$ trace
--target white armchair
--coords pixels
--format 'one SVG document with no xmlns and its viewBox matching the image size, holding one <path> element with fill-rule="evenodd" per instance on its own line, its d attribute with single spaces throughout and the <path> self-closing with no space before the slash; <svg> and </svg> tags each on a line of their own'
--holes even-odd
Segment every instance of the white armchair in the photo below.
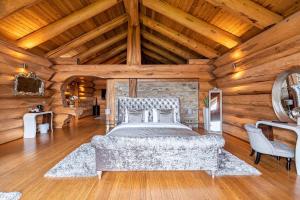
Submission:
<svg viewBox="0 0 300 200">
<path fill-rule="evenodd" d="M 247 131 L 250 143 L 252 150 L 256 152 L 256 155 L 255 164 L 258 164 L 260 160 L 262 154 L 266 154 L 278 157 L 283 157 L 287 158 L 287 164 L 286 166 L 287 170 L 290 170 L 291 162 L 292 158 L 294 158 L 295 154 L 294 149 L 292 149 L 285 144 L 282 143 L 277 141 L 269 141 L 265 136 L 260 128 L 256 128 L 256 126 L 252 124 L 247 124 L 246 123 L 245 128 Z"/>
</svg>

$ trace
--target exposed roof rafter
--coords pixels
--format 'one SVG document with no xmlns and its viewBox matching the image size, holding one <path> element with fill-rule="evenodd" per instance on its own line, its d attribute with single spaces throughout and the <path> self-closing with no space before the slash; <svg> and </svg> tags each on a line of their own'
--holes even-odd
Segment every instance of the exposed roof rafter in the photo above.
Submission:
<svg viewBox="0 0 300 200">
<path fill-rule="evenodd" d="M 77 11 L 76 11 L 69 15 L 44 27 L 34 32 L 23 37 L 17 41 L 17 45 L 22 48 L 29 49 L 39 45 L 40 44 L 62 33 L 68 29 L 104 11 L 118 3 L 118 0 L 100 0 L 102 1 L 97 1 Z"/>
<path fill-rule="evenodd" d="M 250 0 L 205 0 L 216 6 L 222 7 L 228 10 L 237 14 L 241 17 L 247 17 L 250 23 L 254 25 L 259 28 L 264 28 L 277 23 L 283 20 L 283 17 L 273 12 L 254 2 Z"/>
<path fill-rule="evenodd" d="M 185 59 L 196 58 L 196 56 L 188 52 L 183 50 L 179 47 L 178 47 L 171 43 L 147 32 L 145 31 L 141 31 L 143 38 L 144 38 L 149 41 L 168 50 L 168 51 L 172 52 L 177 55 Z"/>
<path fill-rule="evenodd" d="M 187 13 L 182 10 L 171 5 L 163 0 L 143 0 L 143 4 L 154 11 L 159 13 L 167 17 L 188 28 L 214 41 L 218 43 L 223 45 L 228 48 L 232 48 L 239 44 L 240 43 L 240 39 L 236 36 L 226 31 L 221 29 L 218 27 L 208 23 L 188 13 Z"/>
<path fill-rule="evenodd" d="M 84 52 L 74 57 L 78 57 L 80 60 L 80 62 L 85 62 L 85 60 L 89 57 L 106 48 L 107 48 L 112 45 L 126 38 L 127 36 L 127 31 L 122 33 L 121 33 L 100 43 L 96 45 Z"/>
<path fill-rule="evenodd" d="M 142 46 L 149 50 L 154 52 L 159 55 L 173 62 L 178 64 L 182 64 L 186 63 L 186 61 L 177 57 L 174 55 L 173 55 L 167 51 L 160 48 L 147 42 L 143 41 L 142 42 Z"/>
<path fill-rule="evenodd" d="M 216 50 L 215 50 L 206 45 L 200 43 L 170 28 L 160 23 L 155 21 L 150 18 L 143 15 L 140 15 L 141 23 L 146 26 L 158 32 L 163 35 L 164 35 L 178 43 L 202 55 L 208 58 L 214 58 L 220 55 L 219 54 Z"/>
<path fill-rule="evenodd" d="M 125 44 L 123 44 L 114 48 L 111 50 L 101 55 L 97 56 L 94 58 L 90 60 L 89 60 L 83 64 L 94 64 L 101 63 L 113 57 L 114 56 L 115 56 L 126 50 L 127 46 L 126 42 Z"/>
<path fill-rule="evenodd" d="M 107 32 L 112 30 L 117 27 L 127 22 L 128 18 L 126 14 L 124 14 L 94 29 L 80 36 L 61 46 L 47 53 L 46 56 L 50 58 L 58 57 L 70 51 L 75 48 L 79 47 L 79 46 L 84 44 L 91 40 L 92 40 L 101 35 Z"/>
<path fill-rule="evenodd" d="M 150 57 L 152 57 L 154 59 L 159 61 L 164 64 L 172 64 L 174 63 L 170 60 L 158 54 L 157 53 L 147 49 L 142 49 L 142 52 Z"/>
</svg>

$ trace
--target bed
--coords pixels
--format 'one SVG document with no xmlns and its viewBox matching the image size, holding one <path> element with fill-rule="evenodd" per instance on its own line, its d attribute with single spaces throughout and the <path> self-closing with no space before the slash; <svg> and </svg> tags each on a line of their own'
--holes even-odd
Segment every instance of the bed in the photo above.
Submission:
<svg viewBox="0 0 300 200">
<path fill-rule="evenodd" d="M 214 134 L 200 135 L 192 130 L 188 127 L 180 123 L 180 106 L 178 98 L 131 98 L 123 97 L 118 99 L 118 117 L 119 125 L 104 136 L 99 135 L 92 137 L 92 145 L 96 151 L 96 168 L 100 179 L 103 171 L 127 171 L 182 170 L 210 170 L 213 178 L 216 171 L 218 169 L 218 157 L 220 149 L 224 147 L 224 140 L 222 136 Z M 120 123 L 123 121 L 125 114 L 128 109 L 146 109 L 150 110 L 153 109 L 172 109 L 174 112 L 174 122 L 168 123 L 153 122 L 153 112 L 149 111 L 149 122 L 145 123 Z"/>
</svg>

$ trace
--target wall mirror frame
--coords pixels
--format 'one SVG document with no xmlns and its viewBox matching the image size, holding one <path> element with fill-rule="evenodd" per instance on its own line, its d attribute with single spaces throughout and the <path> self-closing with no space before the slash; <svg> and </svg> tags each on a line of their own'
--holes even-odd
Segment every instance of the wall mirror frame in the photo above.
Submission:
<svg viewBox="0 0 300 200">
<path fill-rule="evenodd" d="M 298 66 L 290 69 L 278 75 L 273 85 L 272 92 L 272 103 L 274 111 L 279 120 L 283 122 L 294 122 L 294 124 L 297 120 L 297 116 L 293 116 L 292 111 L 295 107 L 295 106 L 299 108 L 300 104 L 300 93 L 296 91 L 300 91 L 300 78 L 299 81 L 299 85 L 297 84 L 292 85 L 292 87 L 288 85 L 290 85 L 289 81 L 288 81 L 290 77 L 294 74 L 299 74 L 299 79 L 300 77 L 300 66 Z M 288 98 L 282 93 L 285 91 L 288 95 L 293 96 Z M 296 89 L 299 87 L 299 90 Z M 296 86 L 296 88 L 294 87 L 293 86 Z"/>
<path fill-rule="evenodd" d="M 21 73 L 15 76 L 14 89 L 14 94 L 17 96 L 44 96 L 44 92 L 45 88 L 43 80 L 36 76 L 36 74 L 32 72 L 30 72 L 26 74 L 25 73 Z"/>
<path fill-rule="evenodd" d="M 221 90 L 217 88 L 212 88 L 214 89 L 209 90 L 209 120 L 208 131 L 211 132 L 218 133 L 222 133 L 222 120 L 223 122 L 222 115 L 222 90 Z"/>
</svg>

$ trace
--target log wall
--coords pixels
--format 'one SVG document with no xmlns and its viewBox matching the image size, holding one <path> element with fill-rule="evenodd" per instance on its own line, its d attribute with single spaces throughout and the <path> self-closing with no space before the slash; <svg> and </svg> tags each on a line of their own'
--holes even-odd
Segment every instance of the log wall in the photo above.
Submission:
<svg viewBox="0 0 300 200">
<path fill-rule="evenodd" d="M 49 79 L 53 75 L 54 71 L 49 67 L 53 64 L 46 59 L 32 54 L 22 49 L 18 48 L 11 44 L 6 42 L 0 41 L 0 114 L 0 144 L 8 142 L 13 140 L 18 139 L 23 137 L 23 115 L 27 112 L 34 106 L 40 104 L 44 105 L 46 110 L 50 110 L 51 104 L 51 98 L 53 91 L 49 89 L 52 83 Z M 15 96 L 13 91 L 15 75 L 16 75 L 22 70 L 22 66 L 24 63 L 28 66 L 26 70 L 27 71 L 33 72 L 45 82 L 46 87 L 45 96 L 43 97 L 19 96 Z"/>
<path fill-rule="evenodd" d="M 70 115 L 66 112 L 70 109 L 60 109 L 63 104 L 61 94 L 62 86 L 65 81 L 80 76 L 90 76 L 107 79 L 107 107 L 112 109 L 112 114 L 110 118 L 112 124 L 114 121 L 114 91 L 115 83 L 121 80 L 129 80 L 130 78 L 145 79 L 145 78 L 158 79 L 198 79 L 200 84 L 199 101 L 199 109 L 202 109 L 203 96 L 207 95 L 207 90 L 213 86 L 209 83 L 215 78 L 212 74 L 213 67 L 206 62 L 204 63 L 202 59 L 200 63 L 178 65 L 130 65 L 132 66 L 124 65 L 58 65 L 53 66 L 56 72 L 52 79 L 55 83 L 53 88 L 56 92 L 54 96 L 54 104 L 60 108 L 56 110 L 55 127 L 60 128 L 65 125 L 70 119 Z M 202 122 L 202 113 L 200 110 L 199 121 Z"/>
<path fill-rule="evenodd" d="M 262 119 L 271 120 L 278 120 L 273 110 L 271 94 L 274 81 L 279 74 L 296 66 L 300 67 L 300 31 L 294 27 L 300 26 L 300 15 L 296 14 L 271 28 L 259 35 L 242 44 L 233 50 L 217 59 L 213 64 L 217 67 L 214 71 L 217 86 L 223 90 L 223 109 L 224 121 L 223 130 L 228 133 L 244 140 L 248 140 L 247 134 L 243 127 L 247 123 L 254 123 L 258 120 Z M 275 138 L 282 140 L 289 144 L 294 145 L 296 138 L 295 134 L 283 130 L 275 129 Z M 280 34 L 277 38 L 277 33 L 286 33 Z"/>
</svg>

